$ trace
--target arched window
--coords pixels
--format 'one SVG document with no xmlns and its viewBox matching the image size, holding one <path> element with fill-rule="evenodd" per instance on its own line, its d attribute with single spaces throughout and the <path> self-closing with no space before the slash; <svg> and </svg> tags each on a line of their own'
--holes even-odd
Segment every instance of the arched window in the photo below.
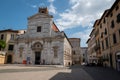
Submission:
<svg viewBox="0 0 120 80">
<path fill-rule="evenodd" d="M 1 35 L 1 40 L 5 39 L 4 38 L 4 34 Z"/>
<path fill-rule="evenodd" d="M 105 27 L 105 35 L 107 35 L 107 29 Z"/>
<path fill-rule="evenodd" d="M 120 23 L 120 12 L 117 16 L 117 23 Z"/>
<path fill-rule="evenodd" d="M 103 38 L 103 31 L 101 34 L 101 38 Z"/>
<path fill-rule="evenodd" d="M 114 26 L 114 20 L 112 20 L 111 23 L 111 28 L 114 28 L 115 24 Z"/>
</svg>

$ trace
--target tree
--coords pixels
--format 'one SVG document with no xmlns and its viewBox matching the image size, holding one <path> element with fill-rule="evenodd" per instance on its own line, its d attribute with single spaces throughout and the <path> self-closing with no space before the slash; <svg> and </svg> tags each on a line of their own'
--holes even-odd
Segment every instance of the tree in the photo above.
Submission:
<svg viewBox="0 0 120 80">
<path fill-rule="evenodd" d="M 2 40 L 0 40 L 0 49 L 4 49 L 6 46 L 6 42 Z"/>
</svg>

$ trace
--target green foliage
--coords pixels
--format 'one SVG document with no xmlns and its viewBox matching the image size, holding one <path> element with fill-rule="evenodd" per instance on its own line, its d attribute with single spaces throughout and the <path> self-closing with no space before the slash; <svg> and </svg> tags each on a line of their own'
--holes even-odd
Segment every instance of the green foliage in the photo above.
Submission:
<svg viewBox="0 0 120 80">
<path fill-rule="evenodd" d="M 0 48 L 4 49 L 6 46 L 6 42 L 2 40 L 0 40 Z"/>
</svg>

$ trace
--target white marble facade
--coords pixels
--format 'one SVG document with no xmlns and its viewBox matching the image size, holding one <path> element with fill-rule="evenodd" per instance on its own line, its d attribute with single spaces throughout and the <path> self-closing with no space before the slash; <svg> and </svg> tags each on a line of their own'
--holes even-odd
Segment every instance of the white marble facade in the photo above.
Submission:
<svg viewBox="0 0 120 80">
<path fill-rule="evenodd" d="M 64 32 L 60 32 L 56 25 L 54 24 L 53 20 L 53 16 L 51 15 L 49 15 L 47 8 L 39 8 L 39 12 L 36 14 L 28 18 L 28 27 L 26 33 L 18 36 L 16 40 L 15 49 L 14 62 L 17 63 L 24 63 L 26 60 L 27 64 L 48 64 L 53 65 L 51 64 L 58 65 L 62 65 L 67 66 L 72 64 L 72 53 L 71 55 L 72 48 Z M 70 51 L 67 54 L 69 58 L 64 57 L 66 53 L 66 49 Z M 66 42 L 68 43 L 65 43 Z"/>
</svg>

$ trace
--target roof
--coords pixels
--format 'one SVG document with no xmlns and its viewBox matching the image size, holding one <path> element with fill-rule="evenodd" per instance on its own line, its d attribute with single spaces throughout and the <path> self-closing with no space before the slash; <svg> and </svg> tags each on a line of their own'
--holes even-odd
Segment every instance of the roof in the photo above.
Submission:
<svg viewBox="0 0 120 80">
<path fill-rule="evenodd" d="M 69 40 L 79 40 L 80 41 L 82 39 L 78 38 L 69 38 Z"/>
<path fill-rule="evenodd" d="M 90 38 L 89 38 L 86 43 L 88 43 L 90 40 Z"/>
<path fill-rule="evenodd" d="M 0 32 L 13 32 L 18 33 L 18 30 L 7 29 L 5 30 L 0 30 Z"/>
<path fill-rule="evenodd" d="M 100 19 L 97 19 L 94 24 L 93 27 L 97 26 L 96 25 L 96 23 L 97 25 Z"/>
<path fill-rule="evenodd" d="M 59 30 L 57 26 L 56 26 L 54 22 L 53 23 L 52 27 L 53 31 L 58 32 Z"/>
<path fill-rule="evenodd" d="M 106 16 L 108 16 L 112 11 L 115 7 L 120 1 L 120 0 L 115 0 L 114 4 L 112 6 Z"/>
<path fill-rule="evenodd" d="M 28 16 L 28 20 L 34 18 L 36 18 L 36 16 L 41 15 L 45 15 L 41 17 L 48 18 L 53 18 L 53 15 L 50 15 L 48 10 L 45 6 L 45 8 L 39 8 L 38 13 L 35 14 L 29 17 Z"/>
<path fill-rule="evenodd" d="M 96 30 L 94 29 L 93 28 L 89 36 L 93 36 L 91 35 L 95 33 L 92 33 Z"/>
<path fill-rule="evenodd" d="M 106 17 L 108 12 L 109 12 L 110 9 L 106 9 L 108 10 L 105 10 L 102 16 L 98 22 L 97 26 L 98 25 L 99 25 L 102 20 L 102 19 Z"/>
<path fill-rule="evenodd" d="M 70 41 L 69 40 L 69 39 L 66 35 L 64 31 L 61 31 L 65 34 L 64 35 L 71 46 L 73 49 L 73 47 Z"/>
</svg>

